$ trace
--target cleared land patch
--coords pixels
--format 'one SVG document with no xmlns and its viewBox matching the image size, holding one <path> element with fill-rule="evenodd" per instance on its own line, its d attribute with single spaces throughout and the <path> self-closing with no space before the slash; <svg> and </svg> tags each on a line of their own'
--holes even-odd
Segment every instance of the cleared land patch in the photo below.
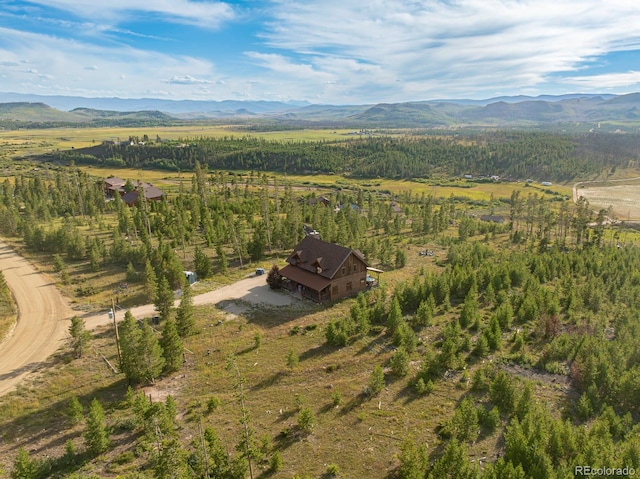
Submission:
<svg viewBox="0 0 640 479">
<path fill-rule="evenodd" d="M 626 180 L 617 184 L 607 183 L 609 184 L 602 183 L 584 184 L 578 185 L 577 195 L 586 198 L 594 209 L 606 209 L 611 206 L 617 218 L 626 221 L 640 221 L 640 179 L 635 180 Z"/>
</svg>

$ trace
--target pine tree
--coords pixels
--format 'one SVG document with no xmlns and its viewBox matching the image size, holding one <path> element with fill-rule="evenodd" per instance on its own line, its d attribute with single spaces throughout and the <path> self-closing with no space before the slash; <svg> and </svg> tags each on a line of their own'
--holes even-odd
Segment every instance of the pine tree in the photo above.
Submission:
<svg viewBox="0 0 640 479">
<path fill-rule="evenodd" d="M 91 333 L 85 329 L 85 322 L 80 317 L 75 316 L 71 318 L 71 324 L 69 328 L 69 332 L 71 336 L 71 343 L 74 354 L 76 358 L 81 358 L 88 347 L 91 339 Z"/>
<path fill-rule="evenodd" d="M 67 409 L 67 414 L 72 425 L 80 423 L 84 418 L 84 410 L 81 404 L 76 396 L 73 396 L 69 402 Z"/>
<path fill-rule="evenodd" d="M 96 455 L 103 453 L 108 449 L 110 443 L 105 421 L 105 415 L 102 406 L 98 400 L 94 398 L 90 405 L 89 414 L 87 418 L 86 429 L 84 436 L 87 446 L 88 451 Z"/>
<path fill-rule="evenodd" d="M 173 438 L 162 441 L 156 464 L 154 470 L 154 477 L 158 479 L 181 479 L 189 476 L 189 469 L 187 463 L 186 453 L 177 439 Z"/>
<path fill-rule="evenodd" d="M 387 320 L 387 333 L 391 336 L 395 335 L 396 330 L 404 320 L 402 314 L 398 299 L 396 296 L 394 296 L 391 305 Z"/>
<path fill-rule="evenodd" d="M 159 315 L 162 320 L 167 320 L 173 307 L 174 296 L 167 278 L 163 276 L 158 283 L 154 303 Z"/>
<path fill-rule="evenodd" d="M 404 479 L 424 479 L 427 470 L 429 465 L 429 460 L 427 450 L 423 444 L 419 446 L 410 440 L 405 440 L 401 446 L 401 452 L 398 458 L 400 462 L 400 465 L 398 471 L 400 477 Z"/>
<path fill-rule="evenodd" d="M 143 381 L 153 383 L 163 370 L 165 361 L 162 348 L 155 333 L 149 324 L 144 324 L 142 332 L 140 350 L 142 354 L 142 367 L 140 377 Z"/>
<path fill-rule="evenodd" d="M 181 300 L 176 312 L 176 325 L 179 336 L 183 338 L 193 335 L 195 332 L 195 324 L 192 293 L 191 287 L 187 284 L 183 289 Z"/>
<path fill-rule="evenodd" d="M 374 367 L 370 375 L 368 388 L 369 392 L 372 396 L 376 396 L 383 390 L 385 386 L 385 382 L 384 373 L 382 367 L 378 365 Z"/>
<path fill-rule="evenodd" d="M 228 270 L 228 262 L 225 251 L 224 250 L 221 244 L 218 244 L 216 248 L 216 253 L 218 257 L 219 261 L 219 265 L 221 273 L 226 274 Z"/>
<path fill-rule="evenodd" d="M 396 351 L 392 357 L 390 361 L 390 365 L 391 369 L 395 375 L 400 376 L 406 376 L 409 371 L 409 356 L 406 351 L 403 347 L 399 347 Z"/>
<path fill-rule="evenodd" d="M 169 318 L 165 324 L 160 342 L 162 349 L 165 362 L 164 365 L 164 373 L 172 373 L 178 371 L 182 368 L 184 349 L 182 341 L 178 333 L 175 319 Z"/>
<path fill-rule="evenodd" d="M 196 246 L 195 251 L 194 261 L 195 265 L 195 271 L 199 279 L 204 279 L 212 275 L 212 266 L 209 257 L 205 254 L 200 246 Z"/>
<path fill-rule="evenodd" d="M 297 421 L 298 427 L 302 431 L 308 434 L 312 430 L 315 424 L 316 419 L 314 413 L 309 407 L 305 407 L 299 412 Z"/>
<path fill-rule="evenodd" d="M 11 473 L 11 479 L 35 479 L 40 477 L 37 461 L 31 458 L 27 450 L 21 447 L 18 451 Z"/>
<path fill-rule="evenodd" d="M 144 278 L 144 288 L 145 296 L 147 301 L 154 301 L 156 296 L 157 284 L 157 280 L 154 268 L 149 260 L 147 260 L 145 265 Z"/>
<path fill-rule="evenodd" d="M 133 316 L 130 310 L 126 310 L 124 319 L 119 326 L 119 332 L 121 355 L 120 369 L 125 375 L 130 383 L 138 383 L 141 379 L 140 375 L 141 365 L 141 355 L 140 347 L 142 336 L 142 332 L 138 326 L 136 320 Z"/>
<path fill-rule="evenodd" d="M 432 323 L 433 314 L 433 310 L 431 304 L 429 300 L 421 301 L 414 317 L 414 322 L 415 326 L 422 327 L 430 326 Z M 429 297 L 433 300 L 433 295 Z"/>
</svg>

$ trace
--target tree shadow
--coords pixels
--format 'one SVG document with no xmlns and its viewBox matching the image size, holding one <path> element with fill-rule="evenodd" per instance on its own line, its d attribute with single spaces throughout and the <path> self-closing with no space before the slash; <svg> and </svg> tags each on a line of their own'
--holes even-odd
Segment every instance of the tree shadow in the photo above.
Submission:
<svg viewBox="0 0 640 479">
<path fill-rule="evenodd" d="M 358 356 L 368 353 L 371 353 L 377 355 L 383 354 L 391 351 L 395 348 L 389 344 L 385 344 L 386 342 L 385 336 L 377 336 L 367 343 L 368 344 L 363 345 L 361 349 L 357 351 L 355 355 Z"/>
<path fill-rule="evenodd" d="M 363 391 L 354 397 L 345 404 L 340 410 L 340 415 L 343 416 L 349 413 L 355 409 L 361 406 L 366 402 L 370 400 L 372 396 L 367 393 Z"/>
<path fill-rule="evenodd" d="M 255 384 L 250 388 L 253 390 L 258 390 L 266 388 L 274 385 L 283 379 L 282 378 L 286 376 L 286 373 L 282 371 L 277 371 L 279 372 L 274 373 L 270 376 L 259 382 Z"/>
<path fill-rule="evenodd" d="M 314 305 L 298 304 L 291 306 L 285 306 L 281 307 L 269 306 L 263 304 L 259 305 L 252 304 L 243 315 L 248 322 L 268 329 L 276 327 L 298 320 L 322 309 L 322 306 Z"/>
<path fill-rule="evenodd" d="M 325 343 L 320 345 L 309 349 L 305 351 L 299 355 L 299 360 L 304 361 L 328 355 L 335 351 L 335 348 L 330 346 Z"/>
</svg>

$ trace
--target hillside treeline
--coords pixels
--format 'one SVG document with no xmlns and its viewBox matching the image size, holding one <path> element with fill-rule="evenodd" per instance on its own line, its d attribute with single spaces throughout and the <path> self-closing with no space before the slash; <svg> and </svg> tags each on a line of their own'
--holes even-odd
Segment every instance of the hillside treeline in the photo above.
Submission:
<svg viewBox="0 0 640 479">
<path fill-rule="evenodd" d="M 177 142 L 157 142 L 142 144 L 105 144 L 84 149 L 54 153 L 55 159 L 87 164 L 102 164 L 114 166 L 151 167 L 172 170 L 192 170 L 197 162 L 212 169 L 275 171 L 291 173 L 339 173 L 356 177 L 415 178 L 428 177 L 434 174 L 461 175 L 496 175 L 518 179 L 532 178 L 542 181 L 564 181 L 599 174 L 605 169 L 631 166 L 640 156 L 640 145 L 637 135 L 592 134 L 575 136 L 535 132 L 494 132 L 470 135 L 406 137 L 378 137 L 356 138 L 343 141 L 293 142 L 272 141 L 248 136 L 236 137 L 187 139 Z"/>
</svg>

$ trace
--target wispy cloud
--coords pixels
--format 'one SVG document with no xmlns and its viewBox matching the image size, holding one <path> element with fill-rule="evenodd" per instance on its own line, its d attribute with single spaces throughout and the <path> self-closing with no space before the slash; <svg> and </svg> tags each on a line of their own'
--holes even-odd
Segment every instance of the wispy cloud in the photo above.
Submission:
<svg viewBox="0 0 640 479">
<path fill-rule="evenodd" d="M 148 95 L 148 91 L 161 91 L 166 89 L 166 79 L 173 79 L 174 96 L 191 97 L 193 85 L 217 81 L 212 62 L 187 56 L 171 55 L 155 52 L 151 58 L 148 51 L 119 45 L 100 45 L 90 44 L 4 28 L 0 28 L 0 58 L 5 58 L 4 63 L 11 66 L 22 64 L 24 68 L 6 68 L 3 72 L 7 77 L 6 84 L 19 85 L 22 92 L 79 94 L 90 96 L 109 96 L 138 97 Z M 193 75 L 175 76 L 177 71 L 191 71 Z"/>
<path fill-rule="evenodd" d="M 197 25 L 212 28 L 216 28 L 235 17 L 234 7 L 224 2 L 207 0 L 202 1 L 184 0 L 111 0 L 107 1 L 85 0 L 30 0 L 35 4 L 66 11 L 76 16 L 87 18 L 103 18 L 111 22 L 124 21 L 129 14 L 155 15 L 161 16 L 164 21 Z"/>
<path fill-rule="evenodd" d="M 170 84 L 179 85 L 184 85 L 205 84 L 213 83 L 208 80 L 198 79 L 193 77 L 189 75 L 182 76 L 174 76 L 161 82 Z"/>
<path fill-rule="evenodd" d="M 338 0 L 274 0 L 271 20 L 263 37 L 270 46 L 283 52 L 291 61 L 338 77 L 347 84 L 369 85 L 371 89 L 394 87 L 399 98 L 409 93 L 431 97 L 441 94 L 475 94 L 498 89 L 518 89 L 545 86 L 553 74 L 576 71 L 585 64 L 609 52 L 637 48 L 640 36 L 629 36 L 628 25 L 640 24 L 640 4 L 623 0 L 613 0 L 604 4 L 599 0 L 440 0 L 409 1 L 397 0 L 377 0 L 367 3 Z"/>
<path fill-rule="evenodd" d="M 605 88 L 611 88 L 626 87 L 640 85 L 640 71 L 630 71 L 623 73 L 615 73 L 585 76 L 576 76 L 567 78 L 567 82 L 568 82 L 594 89 Z"/>
</svg>

